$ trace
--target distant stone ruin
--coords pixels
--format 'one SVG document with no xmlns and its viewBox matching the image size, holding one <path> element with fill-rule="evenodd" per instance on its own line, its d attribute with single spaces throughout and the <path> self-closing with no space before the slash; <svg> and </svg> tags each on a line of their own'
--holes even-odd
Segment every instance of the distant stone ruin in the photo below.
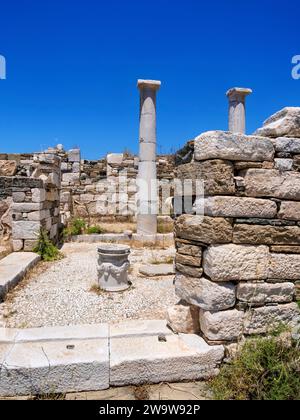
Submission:
<svg viewBox="0 0 300 420">
<path fill-rule="evenodd" d="M 96 161 L 82 160 L 79 148 L 65 151 L 61 145 L 43 153 L 29 154 L 0 154 L 0 244 L 10 244 L 14 251 L 31 251 L 36 246 L 39 229 L 44 228 L 49 234 L 52 240 L 57 241 L 59 228 L 74 218 L 82 218 L 91 223 L 122 221 L 131 221 L 135 219 L 137 211 L 137 202 L 136 198 L 139 158 L 127 152 L 119 154 L 109 154 L 103 159 Z M 168 184 L 171 191 L 173 187 L 174 173 L 174 155 L 161 155 L 156 158 L 157 178 L 162 181 L 162 185 Z"/>
</svg>

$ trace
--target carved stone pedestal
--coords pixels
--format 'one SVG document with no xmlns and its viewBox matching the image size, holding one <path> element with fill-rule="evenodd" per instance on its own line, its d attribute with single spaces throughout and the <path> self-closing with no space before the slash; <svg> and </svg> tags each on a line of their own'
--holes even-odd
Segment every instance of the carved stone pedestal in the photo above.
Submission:
<svg viewBox="0 0 300 420">
<path fill-rule="evenodd" d="M 100 288 L 105 291 L 114 292 L 124 291 L 130 287 L 128 280 L 128 271 L 130 264 L 128 259 L 130 252 L 130 247 L 124 245 L 112 244 L 101 245 L 98 249 L 99 258 L 98 259 L 98 279 Z"/>
</svg>

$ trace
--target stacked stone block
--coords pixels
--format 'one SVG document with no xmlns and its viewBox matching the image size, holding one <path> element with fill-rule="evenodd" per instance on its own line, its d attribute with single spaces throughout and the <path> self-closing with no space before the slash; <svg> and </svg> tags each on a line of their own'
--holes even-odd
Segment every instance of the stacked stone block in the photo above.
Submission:
<svg viewBox="0 0 300 420">
<path fill-rule="evenodd" d="M 4 253 L 5 254 L 7 250 L 10 250 L 11 248 L 9 241 L 11 234 L 11 211 L 10 211 L 12 200 L 12 184 L 11 182 L 12 178 L 8 177 L 0 176 L 0 259 Z"/>
<path fill-rule="evenodd" d="M 0 176 L 8 177 L 15 176 L 19 176 L 30 177 L 32 173 L 33 154 L 12 154 L 0 153 Z"/>
<path fill-rule="evenodd" d="M 258 136 L 248 136 L 226 132 L 209 132 L 201 135 L 194 141 L 194 161 L 177 167 L 177 177 L 181 179 L 202 179 L 204 183 L 204 197 L 193 196 L 194 213 L 182 215 L 175 222 L 176 258 L 176 274 L 175 283 L 176 293 L 181 300 L 176 308 L 171 308 L 168 313 L 169 324 L 176 332 L 200 332 L 208 343 L 230 343 L 249 335 L 267 333 L 275 324 L 285 323 L 293 327 L 300 324 L 300 315 L 296 301 L 296 286 L 300 278 L 300 175 L 296 162 L 300 138 L 269 138 Z M 203 216 L 198 213 L 203 210 Z M 187 310 L 187 303 L 191 309 Z"/>
<path fill-rule="evenodd" d="M 43 153 L 34 155 L 32 166 L 33 170 L 32 178 L 18 177 L 11 178 L 12 192 L 12 203 L 11 207 L 12 227 L 12 243 L 14 251 L 31 251 L 36 247 L 39 234 L 42 229 L 46 231 L 53 242 L 57 244 L 59 233 L 60 219 L 59 200 L 61 175 L 60 174 L 60 158 L 53 154 L 47 153 Z"/>
<path fill-rule="evenodd" d="M 48 152 L 54 153 L 60 157 L 62 162 L 61 166 L 62 172 L 62 185 L 60 198 L 61 202 L 60 207 L 62 220 L 65 224 L 72 218 L 83 218 L 92 223 L 96 223 L 100 221 L 123 221 L 132 220 L 136 214 L 136 198 L 137 188 L 136 181 L 138 170 L 139 158 L 127 152 L 120 154 L 109 154 L 103 159 L 95 161 L 80 160 L 80 150 L 76 149 L 65 152 L 62 146 L 58 146 L 54 149 L 49 149 Z M 173 156 L 167 155 L 162 155 L 157 158 L 157 163 L 158 179 L 162 181 L 162 186 L 164 183 L 171 184 L 169 189 L 172 193 L 174 174 L 174 160 Z M 161 186 L 160 196 L 163 200 L 162 190 Z"/>
</svg>

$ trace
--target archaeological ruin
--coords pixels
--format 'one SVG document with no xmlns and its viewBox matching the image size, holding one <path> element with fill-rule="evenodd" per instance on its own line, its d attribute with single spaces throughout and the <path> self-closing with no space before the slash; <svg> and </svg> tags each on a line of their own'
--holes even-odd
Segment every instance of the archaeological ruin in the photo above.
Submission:
<svg viewBox="0 0 300 420">
<path fill-rule="evenodd" d="M 81 263 L 96 284 L 91 300 L 81 300 L 81 283 L 77 287 L 72 299 L 69 285 L 58 311 L 65 315 L 42 318 L 42 310 L 37 315 L 38 320 L 32 323 L 24 308 L 18 307 L 25 327 L 11 310 L 0 322 L 0 392 L 4 396 L 48 392 L 54 387 L 56 392 L 65 392 L 104 389 L 114 386 L 206 379 L 218 374 L 221 363 L 230 359 L 241 342 L 256 335 L 267 335 L 275 325 L 283 324 L 289 326 L 293 334 L 299 334 L 300 322 L 299 302 L 300 298 L 300 108 L 287 107 L 272 116 L 253 135 L 246 135 L 246 97 L 252 93 L 252 89 L 234 88 L 227 92 L 229 104 L 229 131 L 208 131 L 188 142 L 174 155 L 157 155 L 156 128 L 156 97 L 161 86 L 159 81 L 139 80 L 140 106 L 140 146 L 139 157 L 130 153 L 110 154 L 100 160 L 90 161 L 82 159 L 80 149 L 64 150 L 62 144 L 40 153 L 24 154 L 0 153 L 0 299 L 7 310 L 5 299 L 40 260 L 35 252 L 41 229 L 55 245 L 87 247 L 93 258 L 78 263 L 75 248 L 71 248 L 68 264 L 73 268 L 66 272 L 62 270 L 63 261 L 50 263 L 45 273 L 36 274 L 32 279 L 44 279 L 41 287 L 46 287 L 48 272 L 59 285 L 76 280 Z M 72 221 L 80 219 L 90 227 L 108 224 L 124 224 L 124 231 L 84 234 L 66 238 L 63 232 Z M 158 283 L 153 285 L 140 308 L 133 294 L 126 298 L 126 293 L 140 292 L 154 278 L 168 276 L 167 291 Z M 77 300 L 75 310 L 85 322 L 67 318 L 63 308 Z M 29 290 L 29 297 L 36 306 L 30 287 L 35 287 L 30 282 L 17 291 L 16 302 Z M 82 317 L 80 303 L 89 309 L 98 303 L 97 312 Z M 155 320 L 150 317 L 159 299 L 161 307 Z M 140 286 L 130 284 L 128 273 L 131 279 L 141 274 Z M 49 304 L 46 291 L 41 297 L 44 308 Z M 80 380 L 76 381 L 69 369 L 71 365 Z M 171 226 L 171 231 L 163 230 L 164 223 Z M 103 313 L 111 311 L 111 317 L 103 318 Z M 79 272 L 79 282 L 87 275 Z M 59 291 L 52 300 L 60 299 Z"/>
</svg>

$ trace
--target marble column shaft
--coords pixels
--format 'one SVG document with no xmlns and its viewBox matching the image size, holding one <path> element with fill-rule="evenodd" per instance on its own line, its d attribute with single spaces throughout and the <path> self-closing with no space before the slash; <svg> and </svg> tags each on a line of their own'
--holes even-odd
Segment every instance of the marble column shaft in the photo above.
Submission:
<svg viewBox="0 0 300 420">
<path fill-rule="evenodd" d="M 157 234 L 157 221 L 158 207 L 157 184 L 156 153 L 157 142 L 156 137 L 156 95 L 161 85 L 161 81 L 139 80 L 138 85 L 140 92 L 140 132 L 139 139 L 140 145 L 138 183 L 138 195 L 137 200 L 138 204 L 137 225 L 137 233 L 148 236 Z"/>
<path fill-rule="evenodd" d="M 246 130 L 246 97 L 252 93 L 252 89 L 242 88 L 231 88 L 226 94 L 229 100 L 229 131 L 235 133 L 240 133 L 245 134 Z"/>
</svg>

